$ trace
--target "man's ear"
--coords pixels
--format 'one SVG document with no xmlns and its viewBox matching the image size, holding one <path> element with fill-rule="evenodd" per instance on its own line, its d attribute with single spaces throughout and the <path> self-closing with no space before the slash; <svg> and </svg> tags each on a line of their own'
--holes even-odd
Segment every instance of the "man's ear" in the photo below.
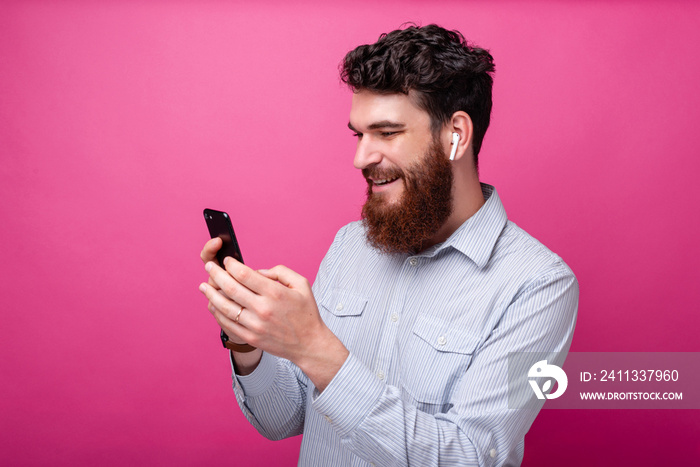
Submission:
<svg viewBox="0 0 700 467">
<path fill-rule="evenodd" d="M 446 138 L 449 141 L 448 154 L 453 150 L 452 145 L 453 138 L 452 134 L 456 132 L 459 136 L 459 140 L 457 144 L 457 148 L 455 153 L 454 160 L 458 161 L 466 156 L 473 159 L 473 150 L 472 146 L 473 134 L 473 124 L 469 115 L 463 111 L 457 111 L 452 116 L 445 128 Z"/>
</svg>

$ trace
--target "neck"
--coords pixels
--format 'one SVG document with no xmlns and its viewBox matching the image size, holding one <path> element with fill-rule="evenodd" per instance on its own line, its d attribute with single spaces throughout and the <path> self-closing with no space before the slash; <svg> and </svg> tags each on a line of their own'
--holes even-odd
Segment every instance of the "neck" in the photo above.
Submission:
<svg viewBox="0 0 700 467">
<path fill-rule="evenodd" d="M 479 210 L 483 206 L 485 202 L 476 170 L 473 169 L 469 170 L 454 170 L 454 179 L 452 191 L 453 201 L 453 208 L 452 212 L 446 221 L 433 237 L 423 243 L 421 250 L 422 251 L 436 244 L 441 243 L 448 239 L 462 224 Z"/>
</svg>

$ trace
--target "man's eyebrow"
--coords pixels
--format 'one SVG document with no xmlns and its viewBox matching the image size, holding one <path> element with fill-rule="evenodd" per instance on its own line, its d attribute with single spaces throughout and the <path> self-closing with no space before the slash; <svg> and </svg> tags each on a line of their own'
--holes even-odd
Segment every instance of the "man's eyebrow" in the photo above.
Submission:
<svg viewBox="0 0 700 467">
<path fill-rule="evenodd" d="M 387 129 L 403 129 L 406 125 L 403 123 L 386 120 L 373 123 L 368 126 L 368 130 Z M 350 122 L 348 124 L 348 128 L 354 132 L 358 132 Z"/>
</svg>

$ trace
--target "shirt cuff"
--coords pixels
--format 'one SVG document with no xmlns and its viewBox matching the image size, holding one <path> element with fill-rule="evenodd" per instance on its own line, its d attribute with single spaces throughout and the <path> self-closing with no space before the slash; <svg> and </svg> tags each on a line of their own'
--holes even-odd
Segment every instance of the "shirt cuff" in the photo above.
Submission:
<svg viewBox="0 0 700 467">
<path fill-rule="evenodd" d="M 272 384 L 275 378 L 277 371 L 277 358 L 263 351 L 260 362 L 253 372 L 245 376 L 236 374 L 233 359 L 233 357 L 229 351 L 233 376 L 235 385 L 240 387 L 247 397 L 254 397 L 264 393 Z"/>
<path fill-rule="evenodd" d="M 325 418 L 334 428 L 341 438 L 346 438 L 367 416 L 384 392 L 385 386 L 363 363 L 350 353 L 343 365 L 322 393 L 314 392 L 312 407 Z"/>
</svg>

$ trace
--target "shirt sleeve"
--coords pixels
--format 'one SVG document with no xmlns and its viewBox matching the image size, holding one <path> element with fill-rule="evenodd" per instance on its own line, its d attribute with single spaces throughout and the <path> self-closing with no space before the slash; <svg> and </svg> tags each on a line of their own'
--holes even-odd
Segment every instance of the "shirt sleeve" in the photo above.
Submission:
<svg viewBox="0 0 700 467">
<path fill-rule="evenodd" d="M 522 458 L 523 439 L 539 410 L 508 408 L 508 352 L 546 352 L 553 356 L 553 363 L 561 366 L 570 346 L 575 324 L 578 301 L 578 283 L 569 268 L 560 268 L 524 287 L 508 306 L 490 336 L 474 352 L 470 366 L 457 383 L 446 412 L 432 415 L 422 411 L 402 395 L 401 388 L 383 383 L 352 353 L 323 393 L 314 392 L 312 408 L 325 416 L 340 437 L 343 445 L 368 462 L 378 465 L 473 465 L 485 466 L 518 464 Z M 423 368 L 428 373 L 432 368 Z"/>
<path fill-rule="evenodd" d="M 303 429 L 306 406 L 306 393 L 308 381 L 305 375 L 294 365 L 290 362 L 264 352 L 257 368 L 250 375 L 242 376 L 236 374 L 232 357 L 231 362 L 233 374 L 233 388 L 239 406 L 250 423 L 265 437 L 272 440 L 278 440 L 297 435 L 302 433 Z"/>
</svg>

